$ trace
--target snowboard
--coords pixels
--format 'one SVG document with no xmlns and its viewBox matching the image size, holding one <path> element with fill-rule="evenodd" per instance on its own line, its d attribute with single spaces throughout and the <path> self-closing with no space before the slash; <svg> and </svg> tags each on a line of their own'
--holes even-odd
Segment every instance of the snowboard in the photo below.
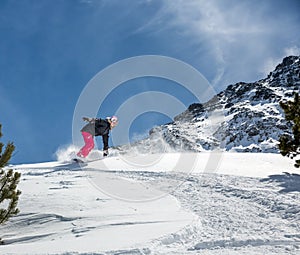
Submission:
<svg viewBox="0 0 300 255">
<path fill-rule="evenodd" d="M 84 160 L 78 159 L 80 158 L 75 158 L 71 159 L 71 161 L 72 163 L 85 164 L 96 161 L 103 160 L 103 159 L 108 157 L 107 155 L 106 157 L 96 158 L 98 159 L 93 159 L 87 160 L 89 159 Z"/>
<path fill-rule="evenodd" d="M 84 164 L 82 163 L 87 163 L 87 162 L 77 158 L 75 158 L 71 159 L 71 162 L 78 163 Z"/>
</svg>

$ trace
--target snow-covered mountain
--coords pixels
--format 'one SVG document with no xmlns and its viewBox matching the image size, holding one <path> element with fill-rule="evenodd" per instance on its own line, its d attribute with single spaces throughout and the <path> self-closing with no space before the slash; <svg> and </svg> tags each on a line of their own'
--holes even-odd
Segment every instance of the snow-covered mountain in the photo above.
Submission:
<svg viewBox="0 0 300 255">
<path fill-rule="evenodd" d="M 300 84 L 300 56 L 290 56 L 285 58 L 267 78 L 251 83 L 240 82 L 229 86 L 206 103 L 190 105 L 187 110 L 174 118 L 174 122 L 164 125 L 156 127 L 150 131 L 149 138 L 138 142 L 133 147 L 147 152 L 151 151 L 156 152 L 162 148 L 164 151 L 173 149 L 178 150 L 200 151 L 209 150 L 217 148 L 228 151 L 232 150 L 240 152 L 278 152 L 277 146 L 279 137 L 284 133 L 290 132 L 290 124 L 285 121 L 283 112 L 278 103 L 283 100 L 291 100 L 293 97 L 293 92 L 299 92 Z"/>
</svg>

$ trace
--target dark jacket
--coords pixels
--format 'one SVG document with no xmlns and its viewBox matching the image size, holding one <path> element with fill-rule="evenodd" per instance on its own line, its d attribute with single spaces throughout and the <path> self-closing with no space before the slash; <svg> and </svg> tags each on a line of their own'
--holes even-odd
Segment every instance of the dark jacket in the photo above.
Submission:
<svg viewBox="0 0 300 255">
<path fill-rule="evenodd" d="M 90 122 L 81 129 L 81 132 L 85 132 L 89 133 L 94 136 L 102 136 L 103 142 L 103 149 L 106 150 L 108 149 L 108 141 L 110 128 L 110 124 L 107 119 L 103 119 L 99 118 L 101 119 L 95 119 L 94 121 Z"/>
</svg>

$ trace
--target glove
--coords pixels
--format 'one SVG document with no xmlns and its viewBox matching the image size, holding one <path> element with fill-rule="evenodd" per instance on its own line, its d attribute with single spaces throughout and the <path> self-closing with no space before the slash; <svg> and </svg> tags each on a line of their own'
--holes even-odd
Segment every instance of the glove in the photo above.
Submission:
<svg viewBox="0 0 300 255">
<path fill-rule="evenodd" d="M 103 153 L 103 157 L 109 156 L 108 155 L 108 150 L 104 150 Z"/>
<path fill-rule="evenodd" d="M 83 118 L 82 117 L 83 121 L 90 122 L 92 122 L 96 119 L 92 118 L 84 117 Z"/>
</svg>

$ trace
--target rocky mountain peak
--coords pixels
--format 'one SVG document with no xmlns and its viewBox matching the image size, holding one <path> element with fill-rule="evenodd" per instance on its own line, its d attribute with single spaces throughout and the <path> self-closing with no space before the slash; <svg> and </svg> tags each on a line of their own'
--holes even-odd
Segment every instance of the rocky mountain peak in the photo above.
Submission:
<svg viewBox="0 0 300 255">
<path fill-rule="evenodd" d="M 204 151 L 219 148 L 229 151 L 229 150 L 245 152 L 278 152 L 278 139 L 284 133 L 289 133 L 291 130 L 291 124 L 286 122 L 284 116 L 283 112 L 278 103 L 284 100 L 292 100 L 294 91 L 299 93 L 300 85 L 300 56 L 288 56 L 264 79 L 250 83 L 241 82 L 230 85 L 207 102 L 203 103 L 196 103 L 189 106 L 188 109 L 174 118 L 174 122 L 154 128 L 150 131 L 149 138 L 137 143 L 144 145 L 147 151 L 150 147 L 154 149 L 159 139 L 159 143 L 165 143 L 171 148 L 177 150 Z"/>
</svg>

